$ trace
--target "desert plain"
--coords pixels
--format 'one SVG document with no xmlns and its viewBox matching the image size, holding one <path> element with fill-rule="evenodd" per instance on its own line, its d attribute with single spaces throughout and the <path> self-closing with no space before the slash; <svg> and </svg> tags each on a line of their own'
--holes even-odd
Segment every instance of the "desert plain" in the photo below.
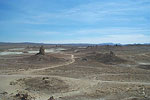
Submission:
<svg viewBox="0 0 150 100">
<path fill-rule="evenodd" d="M 15 44 L 4 44 L 0 46 L 0 100 L 150 100 L 150 45 L 88 45 L 44 45 L 45 54 L 37 54 L 41 45 Z"/>
</svg>

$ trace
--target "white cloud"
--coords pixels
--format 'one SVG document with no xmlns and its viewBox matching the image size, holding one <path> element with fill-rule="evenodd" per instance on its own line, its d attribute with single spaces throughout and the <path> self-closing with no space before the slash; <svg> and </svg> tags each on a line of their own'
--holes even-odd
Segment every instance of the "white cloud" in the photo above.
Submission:
<svg viewBox="0 0 150 100">
<path fill-rule="evenodd" d="M 140 28 L 135 28 L 121 27 L 107 27 L 109 28 L 104 28 L 90 29 L 83 29 L 72 32 L 71 32 L 73 36 L 73 34 L 86 35 L 94 34 L 95 35 L 106 35 L 117 34 L 115 35 L 122 34 L 145 34 L 150 33 L 150 29 Z"/>
<path fill-rule="evenodd" d="M 150 37 L 149 32 L 150 34 L 150 29 L 135 28 L 119 27 L 113 27 L 111 28 L 92 29 L 88 29 L 73 31 L 64 32 L 56 31 L 42 31 L 34 30 L 30 31 L 30 33 L 45 36 L 56 35 L 60 35 L 65 37 L 66 36 L 67 38 L 59 40 L 49 39 L 52 41 L 48 41 L 46 40 L 40 42 L 51 43 L 106 43 L 110 42 L 115 43 L 120 43 L 124 44 L 133 43 L 149 43 L 150 41 Z M 69 37 L 70 37 L 71 37 L 70 40 Z M 75 38 L 72 38 L 73 36 Z M 27 31 L 26 33 L 28 33 Z"/>
<path fill-rule="evenodd" d="M 82 22 L 89 23 L 94 23 L 102 21 L 109 21 L 107 20 L 116 21 L 139 21 L 137 20 L 143 21 L 147 20 L 143 17 L 145 16 L 134 16 L 135 15 L 142 15 L 142 13 L 147 12 L 149 12 L 150 6 L 150 4 L 144 5 L 143 7 L 143 3 L 148 2 L 150 1 L 145 0 L 137 0 L 136 2 L 131 0 L 127 0 L 125 1 L 115 1 L 117 2 L 111 1 L 111 2 L 106 1 L 104 2 L 100 1 L 87 4 L 82 4 L 70 9 L 68 9 L 58 10 L 60 11 L 55 13 L 47 12 L 39 12 L 33 13 L 27 16 L 25 16 L 23 21 L 25 21 L 25 23 L 34 24 L 51 24 L 51 21 L 56 20 L 56 21 L 61 19 L 66 20 L 70 20 Z M 132 17 L 133 15 L 134 17 Z M 27 21 L 28 20 L 30 21 Z"/>
<path fill-rule="evenodd" d="M 57 40 L 45 41 L 42 42 L 46 43 L 119 43 L 123 44 L 142 43 L 150 43 L 150 36 L 146 35 L 138 34 L 133 34 L 131 35 L 110 35 L 98 37 L 91 38 L 87 37 L 88 38 L 84 37 L 86 38 L 79 38 L 74 40 L 70 39 L 62 40 Z"/>
<path fill-rule="evenodd" d="M 61 33 L 62 32 L 52 31 L 47 31 L 35 30 L 31 30 L 29 31 L 25 31 L 19 32 L 25 34 L 39 35 L 43 36 L 52 35 L 57 35 Z"/>
</svg>

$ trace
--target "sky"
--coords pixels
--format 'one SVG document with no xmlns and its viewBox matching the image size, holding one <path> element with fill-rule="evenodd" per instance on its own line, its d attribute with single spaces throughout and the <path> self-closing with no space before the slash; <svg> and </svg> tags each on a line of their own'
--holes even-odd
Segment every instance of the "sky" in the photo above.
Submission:
<svg viewBox="0 0 150 100">
<path fill-rule="evenodd" d="M 0 42 L 26 42 L 49 43 L 120 43 L 124 44 L 139 43 L 150 43 L 150 0 L 0 0 Z"/>
</svg>

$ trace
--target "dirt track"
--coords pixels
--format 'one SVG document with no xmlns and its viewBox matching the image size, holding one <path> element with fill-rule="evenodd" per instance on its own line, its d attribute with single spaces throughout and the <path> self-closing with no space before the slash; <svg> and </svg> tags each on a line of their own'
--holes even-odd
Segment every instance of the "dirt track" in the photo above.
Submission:
<svg viewBox="0 0 150 100">
<path fill-rule="evenodd" d="M 55 68 L 71 64 L 75 62 L 74 55 L 70 54 L 64 54 L 66 55 L 70 55 L 71 57 L 70 56 L 70 61 L 63 64 L 53 66 L 42 68 L 36 69 L 32 69 L 25 71 L 26 70 L 19 72 L 21 74 L 11 75 L 0 75 L 0 76 L 3 81 L 0 82 L 0 88 L 3 89 L 5 89 L 1 91 L 6 91 L 10 94 L 12 93 L 16 93 L 16 89 L 13 88 L 15 87 L 11 87 L 9 86 L 10 82 L 19 78 L 35 77 L 55 77 L 64 78 L 59 76 L 55 76 L 41 75 L 33 75 L 31 74 L 37 71 L 42 71 L 43 70 Z M 65 93 L 64 94 L 62 93 L 58 95 L 58 93 L 56 96 L 61 96 L 65 94 L 69 95 L 70 93 L 69 94 Z M 44 96 L 47 97 L 48 100 L 49 96 L 49 95 L 46 96 L 45 94 Z M 40 99 L 41 100 L 45 99 L 44 98 L 44 97 Z M 8 79 L 10 79 L 11 77 L 11 80 L 8 81 Z M 4 87 L 3 84 L 6 84 Z M 8 90 L 4 90 L 6 89 L 8 89 Z M 7 91 L 9 90 L 10 90 L 12 91 Z M 29 75 L 30 74 L 32 75 Z"/>
<path fill-rule="evenodd" d="M 60 74 L 63 72 L 64 73 L 72 71 L 67 68 L 74 68 L 76 69 L 73 69 L 73 73 L 75 73 L 77 69 L 76 68 L 75 66 L 78 66 L 83 69 L 84 72 L 88 74 L 85 74 L 91 76 L 85 71 L 89 68 L 90 68 L 94 69 L 94 67 L 88 67 L 85 70 L 84 67 L 77 63 L 81 63 L 77 61 L 76 62 L 76 57 L 74 57 L 78 55 L 64 53 L 66 54 L 63 55 L 68 55 L 70 56 L 70 60 L 61 64 L 50 66 L 33 69 L 23 70 L 17 71 L 16 73 L 6 74 L 2 74 L 1 73 L 0 78 L 2 81 L 0 81 L 0 91 L 1 93 L 6 92 L 9 94 L 1 98 L 4 98 L 10 100 L 12 100 L 7 98 L 7 97 L 15 95 L 17 92 L 17 90 L 22 91 L 28 91 L 31 96 L 35 97 L 35 100 L 46 100 L 51 96 L 53 95 L 56 99 L 61 100 L 87 100 L 89 97 L 89 100 L 129 100 L 128 95 L 131 99 L 132 96 L 134 98 L 133 94 L 134 95 L 138 97 L 136 98 L 142 98 L 136 94 L 139 93 L 144 97 L 149 98 L 150 88 L 150 84 L 149 80 L 147 81 L 132 81 L 112 80 L 103 80 L 100 78 L 83 78 L 81 77 L 77 78 L 73 77 L 68 74 L 68 76 L 64 76 Z M 66 92 L 58 92 L 49 94 L 39 91 L 40 92 L 35 91 L 30 91 L 26 90 L 26 85 L 18 85 L 20 81 L 18 82 L 14 85 L 10 85 L 11 82 L 15 82 L 20 79 L 28 79 L 32 80 L 33 78 L 33 81 L 42 78 L 51 78 L 58 79 L 64 82 L 65 82 L 68 87 L 68 91 L 67 89 Z M 107 77 L 118 76 L 123 75 L 121 76 L 128 75 L 144 75 L 150 72 L 143 73 L 144 70 L 138 70 L 137 69 L 136 74 L 132 73 L 105 73 L 101 73 L 96 76 Z M 49 72 L 49 70 L 53 72 L 54 70 L 58 71 L 58 75 L 56 72 L 57 75 L 49 74 L 51 75 L 46 74 L 45 71 Z M 42 84 L 35 84 L 34 82 L 30 85 L 38 85 L 40 86 Z M 95 67 L 96 68 L 95 71 L 100 69 L 101 71 L 101 67 L 99 68 Z M 128 67 L 124 70 L 129 69 L 129 71 L 131 71 L 130 66 L 128 69 Z M 89 63 L 89 66 L 94 66 L 92 62 L 91 65 Z M 62 69 L 60 71 L 60 73 L 58 69 Z M 44 75 L 40 73 L 45 73 L 45 75 Z M 123 97 L 118 97 L 120 95 Z M 82 70 L 78 70 L 82 72 Z M 96 75 L 98 74 L 94 74 L 94 76 Z M 81 64 L 84 65 L 84 64 L 85 63 Z M 25 82 L 23 81 L 21 81 L 21 82 Z M 110 67 L 105 67 L 108 68 Z M 64 72 L 62 71 L 65 70 Z M 111 96 L 106 96 L 109 95 Z M 136 99 L 139 100 L 141 99 Z M 32 86 L 31 89 L 32 90 Z"/>
<path fill-rule="evenodd" d="M 49 69 L 55 68 L 63 66 L 69 65 L 75 62 L 74 55 L 70 54 L 64 54 L 66 55 L 70 55 L 71 56 L 70 59 L 72 61 L 68 62 L 67 62 L 63 64 L 52 66 L 43 68 L 35 69 L 31 69 L 27 71 L 22 72 L 25 74 L 28 74 L 38 71 Z"/>
</svg>

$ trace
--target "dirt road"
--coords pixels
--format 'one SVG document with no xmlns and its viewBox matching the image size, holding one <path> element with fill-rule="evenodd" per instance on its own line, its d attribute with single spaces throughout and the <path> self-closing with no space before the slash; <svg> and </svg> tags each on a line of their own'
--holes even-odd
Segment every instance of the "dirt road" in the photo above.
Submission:
<svg viewBox="0 0 150 100">
<path fill-rule="evenodd" d="M 28 74 L 38 71 L 42 71 L 43 70 L 55 68 L 67 65 L 69 65 L 75 62 L 74 55 L 72 54 L 64 54 L 66 55 L 70 55 L 71 56 L 70 59 L 72 61 L 68 62 L 67 62 L 63 64 L 53 66 L 47 67 L 36 69 L 32 69 L 25 71 L 23 71 L 23 74 Z"/>
<path fill-rule="evenodd" d="M 129 82 L 113 81 L 105 81 L 93 79 L 94 80 L 84 79 L 79 79 L 67 77 L 60 76 L 48 75 L 36 75 L 32 74 L 33 72 L 45 70 L 55 68 L 64 66 L 69 65 L 75 62 L 75 59 L 73 54 L 64 54 L 66 55 L 70 55 L 70 61 L 63 64 L 49 67 L 42 68 L 36 69 L 31 69 L 26 71 L 22 71 L 18 74 L 8 75 L 0 75 L 0 80 L 1 78 L 0 85 L 0 90 L 1 88 L 0 92 L 4 91 L 8 92 L 8 94 L 14 93 L 13 94 L 17 93 L 16 92 L 16 89 L 21 90 L 21 87 L 11 86 L 10 87 L 10 82 L 14 81 L 21 78 L 26 78 L 31 77 L 29 78 L 42 77 L 51 77 L 58 78 L 69 82 L 71 83 L 67 83 L 71 85 L 73 84 L 77 84 L 77 86 L 78 90 L 74 90 L 69 92 L 63 93 L 56 93 L 52 95 L 56 97 L 56 98 L 68 96 L 72 96 L 81 95 L 85 92 L 88 91 L 89 88 L 93 86 L 98 84 L 99 83 L 103 83 L 120 84 L 128 84 L 145 85 L 150 85 L 150 83 L 148 82 L 131 82 L 133 81 Z M 49 94 L 42 94 L 42 95 L 38 93 L 33 95 L 36 95 L 36 100 L 47 100 L 49 98 Z M 103 75 L 107 75 L 107 74 L 105 74 Z M 111 74 L 108 74 L 108 76 L 109 75 Z"/>
</svg>

